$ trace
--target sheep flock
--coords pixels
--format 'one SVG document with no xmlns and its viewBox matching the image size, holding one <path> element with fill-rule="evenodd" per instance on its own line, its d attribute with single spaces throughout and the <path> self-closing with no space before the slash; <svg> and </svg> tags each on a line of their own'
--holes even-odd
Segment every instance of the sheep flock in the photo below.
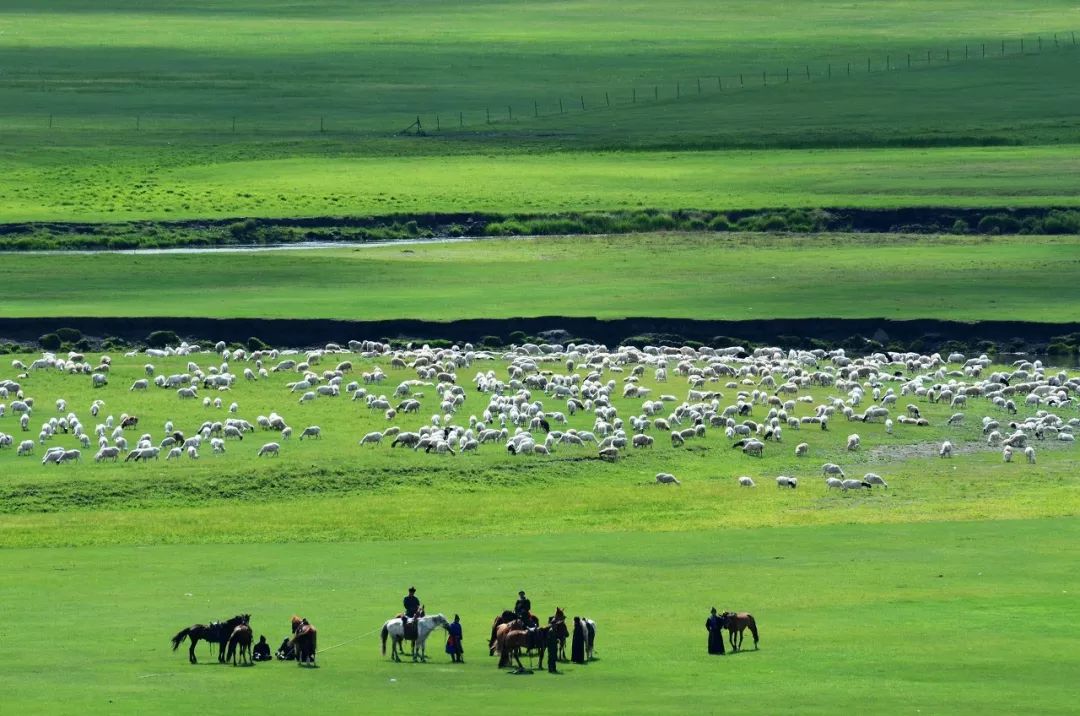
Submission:
<svg viewBox="0 0 1080 716">
<path fill-rule="evenodd" d="M 127 373 L 137 364 L 137 379 L 119 382 L 110 356 L 91 361 L 76 352 L 12 360 L 10 376 L 0 375 L 0 459 L 8 449 L 19 459 L 35 459 L 48 468 L 95 463 L 183 463 L 236 452 L 270 460 L 302 449 L 317 457 L 326 436 L 348 428 L 306 420 L 311 405 L 339 400 L 339 410 L 362 414 L 376 429 L 350 436 L 350 451 L 410 451 L 441 459 L 467 459 L 470 454 L 498 452 L 519 460 L 589 457 L 605 464 L 650 455 L 642 482 L 674 486 L 719 479 L 750 489 L 763 480 L 789 491 L 819 483 L 822 492 L 862 493 L 904 484 L 888 474 L 891 444 L 928 448 L 919 457 L 959 460 L 978 450 L 998 451 L 1004 463 L 1035 464 L 1039 444 L 1068 449 L 1080 424 L 1076 401 L 1080 377 L 1027 359 L 1000 366 L 987 357 L 889 352 L 850 358 L 843 350 L 787 350 L 772 348 L 645 347 L 528 343 L 494 351 L 472 346 L 395 348 L 379 341 L 352 341 L 311 350 L 247 350 L 189 344 L 123 354 Z M 738 450 L 740 471 L 729 475 L 689 474 L 677 451 Z M 173 414 L 153 426 L 140 419 L 140 401 L 153 390 L 170 397 Z M 874 450 L 886 450 L 863 476 L 846 474 L 843 463 Z M 783 475 L 765 475 L 754 467 L 768 454 L 790 457 Z M 41 375 L 59 376 L 70 389 L 42 396 Z M 262 402 L 271 394 L 276 408 L 251 415 L 244 403 L 255 401 L 256 389 Z M 931 445 L 921 435 L 934 427 L 949 438 Z M 815 439 L 794 440 L 814 430 Z"/>
</svg>

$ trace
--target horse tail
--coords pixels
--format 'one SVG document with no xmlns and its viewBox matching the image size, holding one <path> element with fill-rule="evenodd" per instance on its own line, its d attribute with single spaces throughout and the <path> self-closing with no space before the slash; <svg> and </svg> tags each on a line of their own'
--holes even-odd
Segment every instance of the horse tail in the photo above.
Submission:
<svg viewBox="0 0 1080 716">
<path fill-rule="evenodd" d="M 752 634 L 755 645 L 755 647 L 757 646 L 759 639 L 758 631 L 756 625 L 756 623 L 754 619 L 751 615 L 747 615 L 749 620 L 748 626 Z"/>
<path fill-rule="evenodd" d="M 226 661 L 234 659 L 237 644 L 239 640 L 238 633 L 234 632 L 227 641 Z"/>
<path fill-rule="evenodd" d="M 386 647 L 386 643 L 388 635 L 388 629 L 386 625 L 384 625 L 381 631 L 382 653 L 385 656 Z"/>
<path fill-rule="evenodd" d="M 190 628 L 185 628 L 172 638 L 172 650 L 176 651 L 185 638 L 190 634 Z"/>
</svg>

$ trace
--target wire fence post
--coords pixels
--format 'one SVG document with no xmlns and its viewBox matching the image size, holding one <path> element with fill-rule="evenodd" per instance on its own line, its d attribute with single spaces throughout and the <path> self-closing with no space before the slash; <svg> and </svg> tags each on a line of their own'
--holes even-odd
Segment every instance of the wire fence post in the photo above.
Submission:
<svg viewBox="0 0 1080 716">
<path fill-rule="evenodd" d="M 851 64 L 849 61 L 847 64 L 847 76 L 851 77 L 850 76 L 851 74 Z"/>
<path fill-rule="evenodd" d="M 811 80 L 811 75 L 809 65 L 806 65 L 806 74 L 807 80 Z"/>
<path fill-rule="evenodd" d="M 790 81 L 790 68 L 786 68 L 785 73 L 785 83 L 789 83 Z"/>
<path fill-rule="evenodd" d="M 680 82 L 676 82 L 676 97 L 677 99 L 681 97 L 681 86 Z"/>
<path fill-rule="evenodd" d="M 534 115 L 535 117 L 539 117 L 538 104 L 534 99 Z"/>
<path fill-rule="evenodd" d="M 463 128 L 464 124 L 463 123 L 463 112 L 459 112 L 459 128 Z"/>
<path fill-rule="evenodd" d="M 946 53 L 945 58 L 947 63 L 951 61 L 950 51 L 949 48 L 946 48 Z"/>
<path fill-rule="evenodd" d="M 1020 37 L 1020 54 L 1024 54 L 1024 39 Z"/>
<path fill-rule="evenodd" d="M 513 117 L 512 116 L 512 107 L 509 105 L 507 105 L 508 115 L 508 121 L 512 121 Z"/>
<path fill-rule="evenodd" d="M 610 107 L 610 99 L 609 94 L 606 90 L 605 93 L 605 98 L 606 106 Z"/>
<path fill-rule="evenodd" d="M 562 98 L 560 96 L 559 100 L 559 104 L 560 114 L 564 114 L 565 112 Z"/>
<path fill-rule="evenodd" d="M 486 116 L 486 123 L 489 124 L 491 123 L 490 113 L 490 109 L 489 108 L 485 108 Z"/>
<path fill-rule="evenodd" d="M 135 129 L 136 131 L 140 131 L 141 121 L 141 116 L 137 114 L 136 119 L 136 125 Z"/>
<path fill-rule="evenodd" d="M 436 129 L 438 132 L 441 128 L 440 121 L 440 117 L 438 113 L 436 115 Z"/>
<path fill-rule="evenodd" d="M 636 104 L 636 88 L 632 88 L 632 104 Z"/>
<path fill-rule="evenodd" d="M 886 69 L 887 71 L 891 71 L 891 56 L 887 55 L 886 60 Z"/>
<path fill-rule="evenodd" d="M 909 52 L 907 55 L 907 69 L 910 70 L 911 68 L 911 55 Z"/>
<path fill-rule="evenodd" d="M 235 133 L 236 131 L 236 116 L 232 116 L 232 132 Z"/>
<path fill-rule="evenodd" d="M 744 86 L 744 77 L 742 73 L 741 74 L 740 72 L 739 77 L 740 86 Z"/>
<path fill-rule="evenodd" d="M 696 83 L 697 81 L 697 93 L 700 95 L 702 92 L 701 82 L 700 78 L 697 78 Z"/>
<path fill-rule="evenodd" d="M 52 129 L 53 125 L 53 114 L 50 113 L 48 117 L 48 128 Z"/>
<path fill-rule="evenodd" d="M 585 111 L 586 108 L 583 94 L 580 98 L 580 102 L 582 111 Z"/>
<path fill-rule="evenodd" d="M 871 58 L 868 57 L 867 62 L 867 73 L 871 73 Z"/>
<path fill-rule="evenodd" d="M 658 86 L 654 84 L 654 100 L 658 100 L 659 96 L 658 91 Z"/>
<path fill-rule="evenodd" d="M 322 134 L 325 130 L 324 121 L 324 117 L 320 115 L 320 128 L 319 130 Z M 437 122 L 438 124 L 438 119 Z"/>
<path fill-rule="evenodd" d="M 831 64 L 830 62 L 827 66 L 827 79 L 831 79 Z"/>
<path fill-rule="evenodd" d="M 1004 56 L 1005 52 L 1005 44 L 1006 44 L 1004 40 L 1002 40 L 1001 45 L 1001 56 Z"/>
<path fill-rule="evenodd" d="M 927 64 L 929 65 L 931 62 L 931 52 L 929 49 L 927 52 Z"/>
<path fill-rule="evenodd" d="M 767 86 L 767 72 L 763 70 L 762 74 L 763 82 L 763 86 Z"/>
</svg>

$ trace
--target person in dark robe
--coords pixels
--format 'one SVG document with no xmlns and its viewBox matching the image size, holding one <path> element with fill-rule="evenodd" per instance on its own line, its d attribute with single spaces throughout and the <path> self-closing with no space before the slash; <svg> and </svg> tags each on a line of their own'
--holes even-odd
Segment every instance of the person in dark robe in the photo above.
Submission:
<svg viewBox="0 0 1080 716">
<path fill-rule="evenodd" d="M 546 640 L 545 648 L 548 662 L 548 669 L 549 673 L 558 673 L 557 668 L 557 664 L 559 637 L 557 630 L 552 626 L 547 627 L 545 636 Z"/>
<path fill-rule="evenodd" d="M 520 619 L 528 626 L 531 621 L 531 602 L 526 596 L 524 590 L 518 592 L 519 598 L 515 603 L 514 610 L 515 615 Z"/>
<path fill-rule="evenodd" d="M 260 635 L 260 641 L 254 646 L 252 654 L 252 660 L 257 662 L 260 661 L 270 661 L 272 657 L 269 644 L 268 644 L 264 635 Z"/>
<path fill-rule="evenodd" d="M 281 644 L 276 654 L 277 658 L 280 660 L 295 660 L 295 654 L 294 647 L 289 644 L 290 638 L 286 637 Z"/>
<path fill-rule="evenodd" d="M 579 664 L 585 664 L 585 644 L 587 636 L 584 622 L 577 616 L 575 616 L 571 647 L 571 662 Z"/>
<path fill-rule="evenodd" d="M 449 634 L 446 644 L 445 650 L 452 658 L 452 662 L 457 663 L 463 663 L 462 630 L 459 615 L 455 614 L 453 622 L 448 625 L 447 630 Z"/>
<path fill-rule="evenodd" d="M 708 631 L 708 653 L 711 655 L 725 655 L 725 650 L 723 632 L 723 618 L 717 615 L 717 609 L 713 607 L 704 625 Z"/>
</svg>

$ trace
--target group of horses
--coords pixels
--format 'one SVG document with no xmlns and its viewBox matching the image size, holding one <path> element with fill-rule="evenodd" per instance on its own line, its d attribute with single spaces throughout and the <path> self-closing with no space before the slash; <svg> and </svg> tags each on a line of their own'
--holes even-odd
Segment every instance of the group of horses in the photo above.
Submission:
<svg viewBox="0 0 1080 716">
<path fill-rule="evenodd" d="M 541 665 L 548 648 L 550 632 L 554 629 L 558 651 L 555 658 L 560 661 L 566 661 L 566 640 L 571 636 L 567 625 L 564 611 L 560 606 L 545 626 L 540 625 L 539 620 L 532 616 L 524 618 L 507 609 L 493 620 L 489 642 L 489 655 L 499 654 L 498 668 L 512 667 L 512 661 L 517 664 L 519 671 L 525 669 L 519 657 L 523 648 L 531 661 L 534 654 Z M 586 618 L 582 618 L 577 621 L 578 627 L 583 630 L 584 655 L 586 661 L 592 660 L 595 636 L 595 622 Z"/>
<path fill-rule="evenodd" d="M 172 647 L 175 652 L 186 637 L 190 641 L 189 660 L 192 665 L 197 663 L 195 652 L 197 643 L 202 640 L 219 646 L 218 663 L 230 661 L 236 666 L 238 657 L 240 664 L 252 665 L 252 650 L 253 634 L 250 625 L 250 614 L 241 614 L 224 621 L 207 624 L 195 624 L 178 632 L 172 639 Z M 317 634 L 315 627 L 300 617 L 293 616 L 291 620 L 292 634 L 286 641 L 287 646 L 292 649 L 298 665 L 315 665 Z"/>
</svg>

